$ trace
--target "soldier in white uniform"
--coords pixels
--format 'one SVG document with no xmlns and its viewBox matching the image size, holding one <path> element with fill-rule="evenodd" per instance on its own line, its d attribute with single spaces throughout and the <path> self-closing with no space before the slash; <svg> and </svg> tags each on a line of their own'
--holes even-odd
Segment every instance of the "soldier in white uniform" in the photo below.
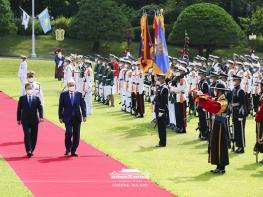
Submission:
<svg viewBox="0 0 263 197">
<path fill-rule="evenodd" d="M 254 112 L 257 112 L 259 104 L 261 89 L 261 84 L 260 86 L 262 79 L 262 73 L 260 71 L 260 67 L 256 65 L 254 65 L 254 73 L 252 79 L 252 90 L 253 104 Z"/>
<path fill-rule="evenodd" d="M 74 69 L 70 58 L 68 56 L 66 59 L 65 57 L 64 70 L 64 81 L 65 87 L 67 87 L 67 83 L 70 81 L 74 80 L 73 77 L 73 73 Z M 66 88 L 63 89 L 66 90 Z"/>
<path fill-rule="evenodd" d="M 44 97 L 43 93 L 42 88 L 39 82 L 36 82 L 34 76 L 35 76 L 35 72 L 33 71 L 29 71 L 27 74 L 27 78 L 28 84 L 29 82 L 32 86 L 33 93 L 32 95 L 39 97 L 40 101 L 42 106 L 44 107 Z"/>
<path fill-rule="evenodd" d="M 83 63 L 81 59 L 84 57 L 82 56 L 77 56 L 77 57 L 74 68 L 74 75 L 73 73 L 75 83 L 76 85 L 76 91 L 81 92 L 82 92 L 83 82 L 83 78 L 81 76 L 81 68 Z"/>
<path fill-rule="evenodd" d="M 186 133 L 187 119 L 186 113 L 187 103 L 188 85 L 186 78 L 184 76 L 185 71 L 186 73 L 186 69 L 182 66 L 181 66 L 177 68 L 179 70 L 180 74 L 181 75 L 177 76 L 176 86 L 173 86 L 171 90 L 173 92 L 176 94 L 176 99 L 175 97 L 176 103 L 175 107 L 176 119 L 176 125 L 178 129 L 179 130 L 175 132 L 182 133 Z"/>
<path fill-rule="evenodd" d="M 92 113 L 92 81 L 93 75 L 92 66 L 92 62 L 88 60 L 85 60 L 86 65 L 87 63 L 87 68 L 84 74 L 83 81 L 83 91 L 84 99 L 86 103 L 87 111 L 87 115 L 91 115 Z"/>
<path fill-rule="evenodd" d="M 131 100 L 132 86 L 132 72 L 131 68 L 132 67 L 128 68 L 128 70 L 125 75 L 126 91 L 126 112 L 131 113 L 131 109 L 132 111 L 131 106 L 132 108 L 131 104 Z"/>
<path fill-rule="evenodd" d="M 126 92 L 125 88 L 126 88 L 125 82 L 124 78 L 125 80 L 125 74 L 127 70 L 126 65 L 125 67 L 126 63 L 122 60 L 120 60 L 124 63 L 122 63 L 118 78 L 119 79 L 120 89 L 121 105 L 121 110 L 124 111 L 125 111 L 125 104 L 126 96 Z"/>
<path fill-rule="evenodd" d="M 27 63 L 26 58 L 27 60 L 26 56 L 22 56 L 21 54 L 21 61 L 18 72 L 18 76 L 20 80 L 21 85 L 21 89 L 20 94 L 21 96 L 26 94 L 25 89 L 25 85 L 27 77 Z"/>
<path fill-rule="evenodd" d="M 168 128 L 173 129 L 171 130 L 176 130 L 176 126 L 175 109 L 175 97 L 173 92 L 171 92 L 172 86 L 172 81 L 173 79 L 176 75 L 178 73 L 179 76 L 181 74 L 178 72 L 175 72 L 175 67 L 173 63 L 170 67 L 170 73 L 168 77 L 169 77 L 170 81 L 168 83 L 168 107 L 169 117 L 169 121 Z"/>
<path fill-rule="evenodd" d="M 137 110 L 136 110 L 138 114 L 137 115 L 138 118 L 143 118 L 144 116 L 145 111 L 144 100 L 144 74 L 142 70 L 140 69 L 138 70 L 137 87 L 137 95 L 136 99 L 137 103 L 136 108 L 137 106 Z M 138 67 L 139 69 L 139 64 Z"/>
</svg>

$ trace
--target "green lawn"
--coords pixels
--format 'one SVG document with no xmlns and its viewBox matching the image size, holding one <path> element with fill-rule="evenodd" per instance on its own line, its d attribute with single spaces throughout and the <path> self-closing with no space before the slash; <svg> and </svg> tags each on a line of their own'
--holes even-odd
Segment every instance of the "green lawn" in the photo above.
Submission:
<svg viewBox="0 0 263 197">
<path fill-rule="evenodd" d="M 75 53 L 85 55 L 90 54 L 94 54 L 91 49 L 91 44 L 93 43 L 83 40 L 76 40 L 67 38 L 62 42 L 56 41 L 54 37 L 50 36 L 36 36 L 36 52 L 38 57 L 42 58 L 46 58 L 53 59 L 53 49 L 57 47 L 63 48 L 63 53 L 67 55 L 71 53 Z M 30 56 L 31 52 L 31 36 L 11 35 L 6 36 L 2 36 L 1 39 L 0 52 L 0 56 L 18 56 L 22 54 Z M 97 53 L 107 56 L 110 52 L 122 57 L 125 46 L 124 42 L 105 42 L 101 43 L 101 50 Z M 243 54 L 247 54 L 249 48 L 234 47 L 236 48 L 222 49 L 214 50 L 213 54 L 221 56 L 232 57 L 233 53 Z M 168 45 L 168 49 L 169 55 L 174 56 L 178 56 L 181 47 L 172 45 Z M 139 46 L 137 42 L 132 42 L 131 47 L 132 54 L 137 58 Z M 191 56 L 197 55 L 197 51 L 191 47 L 190 52 Z M 263 52 L 257 52 L 257 56 L 263 56 Z"/>
<path fill-rule="evenodd" d="M 255 163 L 255 157 L 252 150 L 255 142 L 255 124 L 251 117 L 247 122 L 246 132 L 247 142 L 246 153 L 242 155 L 237 155 L 230 153 L 230 166 L 226 167 L 227 173 L 222 176 L 213 175 L 208 172 L 215 167 L 207 163 L 208 158 L 206 142 L 197 141 L 197 133 L 195 129 L 197 125 L 197 118 L 192 119 L 188 126 L 186 135 L 181 135 L 168 132 L 168 147 L 163 149 L 154 149 L 153 147 L 158 141 L 153 125 L 149 124 L 151 118 L 149 105 L 146 105 L 146 115 L 144 119 L 136 119 L 119 111 L 120 108 L 117 103 L 115 108 L 110 108 L 94 102 L 94 113 L 82 127 L 81 138 L 92 145 L 132 168 L 136 168 L 144 172 L 148 172 L 151 179 L 161 186 L 180 197 L 197 197 L 206 196 L 213 197 L 260 196 L 263 192 L 262 182 L 263 174 L 263 166 Z M 45 98 L 45 116 L 56 124 L 63 128 L 63 125 L 59 124 L 57 114 L 57 109 L 59 92 L 62 88 L 60 83 L 53 79 L 53 70 L 54 66 L 52 61 L 29 61 L 29 68 L 36 71 L 38 80 L 42 84 Z M 20 84 L 17 78 L 17 71 L 20 60 L 14 60 L 0 59 L 0 89 L 17 100 L 18 98 Z M 18 194 L 15 196 L 26 196 L 30 194 L 25 189 L 21 189 L 22 183 L 16 182 L 17 178 L 11 170 L 6 170 L 9 166 L 4 162 L 0 160 L 0 172 L 5 171 L 4 176 L 0 175 L 0 195 L 2 191 L 6 194 Z M 6 187 L 6 180 L 8 177 L 8 185 L 14 184 L 14 187 Z"/>
</svg>

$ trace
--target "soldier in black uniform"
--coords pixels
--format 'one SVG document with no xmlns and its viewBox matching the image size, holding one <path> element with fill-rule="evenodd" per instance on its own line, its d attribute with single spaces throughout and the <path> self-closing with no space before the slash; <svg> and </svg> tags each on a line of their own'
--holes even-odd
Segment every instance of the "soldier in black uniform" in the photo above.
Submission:
<svg viewBox="0 0 263 197">
<path fill-rule="evenodd" d="M 113 67 L 112 63 L 109 63 L 107 69 L 106 78 L 106 82 L 105 84 L 107 88 L 107 99 L 110 103 L 112 108 L 113 106 L 114 108 L 114 98 L 112 90 L 114 82 L 114 74 Z"/>
<path fill-rule="evenodd" d="M 245 124 L 246 116 L 245 97 L 245 93 L 243 89 L 242 90 L 240 86 L 241 80 L 242 78 L 236 75 L 234 75 L 233 78 L 234 82 L 234 86 L 235 86 L 232 92 L 232 105 L 231 103 L 232 109 L 232 116 L 234 131 L 234 138 L 236 145 L 238 148 L 239 149 L 235 150 L 235 153 L 244 153 L 245 141 Z"/>
<path fill-rule="evenodd" d="M 208 138 L 209 129 L 208 124 L 209 121 L 208 114 L 204 109 L 198 106 L 197 110 L 199 119 L 198 127 L 200 132 L 199 137 L 202 140 L 207 140 Z M 200 77 L 200 81 L 198 85 L 198 89 L 203 93 L 201 94 L 209 94 L 209 86 L 207 81 L 206 80 L 206 71 L 202 69 L 199 69 L 198 73 Z"/>
<path fill-rule="evenodd" d="M 217 82 L 218 74 L 214 72 L 211 72 L 210 77 L 210 89 L 209 94 L 211 97 L 215 97 L 215 94 L 214 91 L 215 93 L 214 89 L 216 86 Z"/>
<path fill-rule="evenodd" d="M 160 74 L 156 76 L 159 84 L 156 90 L 156 94 L 154 102 L 155 102 L 155 111 L 157 122 L 159 138 L 160 140 L 158 145 L 155 146 L 158 147 L 165 147 L 166 145 L 166 127 L 167 123 L 168 105 L 168 90 L 167 86 L 165 82 L 165 76 L 164 74 Z"/>
<path fill-rule="evenodd" d="M 102 87 L 103 80 L 103 76 L 105 68 L 105 66 L 101 61 L 100 66 L 98 70 L 98 75 L 99 91 L 99 95 L 98 100 L 99 102 L 103 102 L 104 98 L 102 97 L 104 96 L 103 93 L 103 85 Z"/>
<path fill-rule="evenodd" d="M 101 62 L 100 58 L 102 58 L 98 55 L 97 54 L 96 66 L 95 64 L 94 73 L 94 80 L 95 86 L 94 95 L 94 99 L 95 101 L 100 99 L 99 96 L 99 74 L 101 66 Z"/>
</svg>

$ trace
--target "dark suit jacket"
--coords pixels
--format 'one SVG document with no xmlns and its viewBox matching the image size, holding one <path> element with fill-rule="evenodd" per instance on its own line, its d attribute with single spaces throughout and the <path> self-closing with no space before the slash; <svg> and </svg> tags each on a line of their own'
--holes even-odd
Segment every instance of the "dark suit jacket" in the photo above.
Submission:
<svg viewBox="0 0 263 197">
<path fill-rule="evenodd" d="M 19 99 L 17 111 L 17 121 L 21 121 L 22 124 L 38 124 L 39 122 L 39 118 L 43 118 L 43 110 L 39 97 L 35 96 L 32 96 L 32 105 L 30 108 L 28 101 L 27 95 L 23 96 L 22 95 Z"/>
<path fill-rule="evenodd" d="M 81 122 L 82 121 L 82 117 L 86 117 L 86 105 L 81 93 L 79 92 L 75 92 L 74 95 L 74 103 L 72 106 L 70 98 L 69 91 L 64 91 L 66 92 L 62 92 L 60 96 L 58 113 L 59 115 L 59 119 L 61 119 L 66 123 L 70 121 L 73 118 Z"/>
</svg>

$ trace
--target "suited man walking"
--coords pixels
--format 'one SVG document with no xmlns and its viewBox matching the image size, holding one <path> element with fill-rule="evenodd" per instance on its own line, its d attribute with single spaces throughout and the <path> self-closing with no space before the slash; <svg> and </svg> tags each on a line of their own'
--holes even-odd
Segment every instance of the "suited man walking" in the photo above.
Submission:
<svg viewBox="0 0 263 197">
<path fill-rule="evenodd" d="M 20 97 L 19 99 L 17 111 L 17 121 L 20 126 L 21 123 L 23 128 L 24 134 L 24 142 L 27 154 L 29 158 L 32 156 L 36 146 L 38 133 L 38 125 L 40 121 L 43 121 L 43 109 L 39 97 L 33 95 L 33 88 L 32 84 L 28 83 L 25 84 L 26 95 Z"/>
<path fill-rule="evenodd" d="M 81 93 L 76 91 L 75 81 L 71 80 L 67 82 L 68 91 L 62 92 L 60 96 L 59 103 L 59 110 L 58 108 L 59 119 L 60 123 L 64 123 L 65 125 L 66 130 L 65 137 L 65 143 L 66 151 L 64 155 L 67 156 L 71 151 L 71 156 L 77 156 L 76 151 L 78 147 L 80 139 L 80 130 L 82 119 L 84 123 L 85 121 L 86 123 L 86 105 Z"/>
</svg>

